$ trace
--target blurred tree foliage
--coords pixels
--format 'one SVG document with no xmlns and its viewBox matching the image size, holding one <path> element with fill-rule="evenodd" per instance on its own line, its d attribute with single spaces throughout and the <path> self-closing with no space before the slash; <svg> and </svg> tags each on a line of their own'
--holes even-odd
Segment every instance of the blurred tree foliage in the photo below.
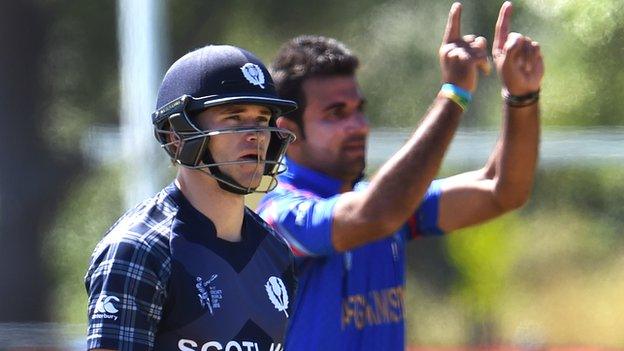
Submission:
<svg viewBox="0 0 624 351">
<path fill-rule="evenodd" d="M 609 91 L 621 91 L 624 87 L 624 73 L 620 64 L 624 46 L 624 28 L 621 19 L 624 14 L 624 2 L 615 0 L 592 0 L 588 1 L 568 0 L 555 0 L 551 1 L 529 0 L 526 5 L 533 17 L 531 31 L 542 42 L 548 73 L 543 89 L 543 100 L 549 102 L 545 111 L 545 120 L 551 125 L 613 125 L 622 124 L 622 114 L 624 101 L 618 93 L 613 94 Z"/>
<path fill-rule="evenodd" d="M 621 166 L 598 168 L 542 169 L 531 202 L 523 211 L 441 240 L 426 240 L 411 247 L 408 305 L 410 342 L 436 344 L 497 342 L 596 342 L 602 340 L 609 345 L 624 346 L 622 336 L 608 334 L 609 307 L 602 303 L 596 305 L 601 311 L 591 314 L 592 295 L 608 301 L 623 284 L 606 285 L 624 276 L 618 265 L 624 214 Z M 383 1 L 226 1 L 178 0 L 167 2 L 168 53 L 163 53 L 168 63 L 193 48 L 210 43 L 229 43 L 247 48 L 268 62 L 282 42 L 295 35 L 312 33 L 336 37 L 351 47 L 361 57 L 360 81 L 369 101 L 368 112 L 373 125 L 414 127 L 440 85 L 437 51 L 451 1 L 419 0 Z M 77 161 L 85 133 L 95 124 L 118 124 L 118 89 L 116 5 L 114 1 L 80 1 L 32 0 L 24 1 L 45 19 L 33 22 L 43 28 L 32 38 L 14 28 L 3 28 L 2 34 L 24 35 L 25 42 L 36 46 L 31 75 L 32 92 L 34 109 L 13 109 L 2 112 L 5 123 L 26 113 L 35 120 L 24 133 L 3 134 L 1 150 L 13 150 L 15 136 L 41 135 L 24 141 L 33 145 L 37 143 L 58 154 Z M 547 66 L 542 96 L 543 124 L 547 127 L 622 124 L 624 71 L 619 69 L 624 41 L 623 2 L 614 0 L 526 0 L 516 1 L 512 29 L 527 33 L 540 42 Z M 120 166 L 85 163 L 67 170 L 65 179 L 52 178 L 65 199 L 54 197 L 52 207 L 61 206 L 62 211 L 53 225 L 45 223 L 22 236 L 39 239 L 45 233 L 47 241 L 32 240 L 30 250 L 34 255 L 44 252 L 55 289 L 43 289 L 49 296 L 55 319 L 82 324 L 85 320 L 85 296 L 82 279 L 93 246 L 122 211 L 117 189 Z M 500 118 L 499 83 L 494 75 L 482 79 L 473 104 L 463 122 L 465 126 L 497 126 Z M 500 0 L 464 1 L 462 32 L 482 34 L 491 40 Z M 2 158 L 7 167 L 16 167 L 14 179 L 31 179 L 35 184 L 45 173 L 36 177 L 12 158 Z M 574 317 L 587 321 L 579 324 L 592 332 L 566 332 L 566 311 L 575 303 Z M 2 102 L 11 97 L 6 93 L 20 78 L 3 75 Z M 594 285 L 593 289 L 583 289 L 579 273 Z M 12 181 L 5 181 L 0 191 L 4 201 Z M 0 243 L 10 240 L 7 232 L 0 233 Z M 75 179 L 71 187 L 62 186 L 67 179 Z M 27 219 L 31 212 L 12 214 Z M 50 158 L 48 151 L 36 156 Z M 622 303 L 610 311 L 621 311 Z M 0 208 L 6 217 L 5 201 Z M 590 335 L 598 335 L 604 339 L 591 339 Z M 579 288 L 572 294 L 567 287 Z"/>
<path fill-rule="evenodd" d="M 57 288 L 52 291 L 52 300 L 60 303 L 54 303 L 52 313 L 56 320 L 69 321 L 76 323 L 85 323 L 86 316 L 87 297 L 83 281 L 91 252 L 108 227 L 114 223 L 123 211 L 122 205 L 120 173 L 119 167 L 107 167 L 91 174 L 76 186 L 73 192 L 74 196 L 67 198 L 62 204 L 65 210 L 57 219 L 57 226 L 45 237 L 44 245 L 47 249 L 43 256 L 48 265 L 48 270 L 57 280 Z"/>
</svg>

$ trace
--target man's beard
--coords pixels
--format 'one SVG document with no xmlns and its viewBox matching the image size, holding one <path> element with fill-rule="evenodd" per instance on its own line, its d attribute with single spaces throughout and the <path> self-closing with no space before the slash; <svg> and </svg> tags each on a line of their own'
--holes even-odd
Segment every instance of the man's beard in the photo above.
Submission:
<svg viewBox="0 0 624 351">
<path fill-rule="evenodd" d="M 366 166 L 366 158 L 367 140 L 366 136 L 357 135 L 348 138 L 343 141 L 340 153 L 340 157 L 342 165 L 340 166 L 343 171 L 345 177 L 351 180 L 360 177 Z M 349 155 L 349 151 L 361 151 L 361 154 L 355 156 Z"/>
<path fill-rule="evenodd" d="M 338 164 L 334 165 L 334 169 L 338 172 L 340 178 L 344 180 L 351 181 L 361 178 L 366 166 L 366 152 L 362 156 L 356 157 L 349 157 L 346 155 L 342 155 L 339 158 Z"/>
</svg>

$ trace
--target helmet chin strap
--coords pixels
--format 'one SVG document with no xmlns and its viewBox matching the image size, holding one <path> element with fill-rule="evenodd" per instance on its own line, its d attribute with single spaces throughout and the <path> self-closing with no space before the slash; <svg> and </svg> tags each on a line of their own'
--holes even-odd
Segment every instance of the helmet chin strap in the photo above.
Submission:
<svg viewBox="0 0 624 351">
<path fill-rule="evenodd" d="M 212 165 L 214 166 L 209 166 L 199 169 L 216 180 L 220 188 L 229 192 L 240 195 L 245 195 L 250 194 L 254 192 L 256 188 L 248 187 L 243 186 L 229 175 L 221 171 L 218 165 Z M 209 150 L 206 150 L 204 155 L 203 162 L 208 165 L 216 163 L 213 158 Z M 257 167 L 255 174 L 262 168 Z M 260 173 L 260 177 L 262 176 Z"/>
</svg>

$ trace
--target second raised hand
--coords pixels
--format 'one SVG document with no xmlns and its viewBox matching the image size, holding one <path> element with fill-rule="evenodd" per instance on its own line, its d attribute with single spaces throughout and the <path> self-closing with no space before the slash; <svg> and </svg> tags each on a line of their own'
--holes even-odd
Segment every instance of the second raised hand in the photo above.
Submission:
<svg viewBox="0 0 624 351">
<path fill-rule="evenodd" d="M 519 33 L 510 32 L 510 25 L 512 9 L 512 4 L 507 1 L 501 7 L 495 29 L 495 34 L 492 51 L 492 54 L 496 68 L 502 82 L 503 87 L 509 94 L 519 96 L 537 92 L 540 88 L 541 82 L 544 72 L 544 66 L 539 43 L 526 36 Z"/>
</svg>

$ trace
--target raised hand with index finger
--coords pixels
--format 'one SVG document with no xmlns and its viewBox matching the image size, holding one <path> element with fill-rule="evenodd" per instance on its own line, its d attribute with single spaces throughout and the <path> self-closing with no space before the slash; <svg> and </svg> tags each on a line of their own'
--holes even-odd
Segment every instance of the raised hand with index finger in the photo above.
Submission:
<svg viewBox="0 0 624 351">
<path fill-rule="evenodd" d="M 544 66 L 543 59 L 541 55 L 539 43 L 524 35 L 514 32 L 510 32 L 510 24 L 512 9 L 512 4 L 507 1 L 501 7 L 495 29 L 495 35 L 493 45 L 492 54 L 495 65 L 503 86 L 503 94 L 507 96 L 518 97 L 524 97 L 538 93 L 541 85 L 541 81 L 544 74 Z"/>
<path fill-rule="evenodd" d="M 478 69 L 487 74 L 489 73 L 489 64 L 487 60 L 487 42 L 485 38 L 480 36 L 470 35 L 461 36 L 460 25 L 462 5 L 459 3 L 454 3 L 451 8 L 449 14 L 442 44 L 439 51 L 439 56 L 443 82 L 452 84 L 471 92 L 476 89 L 478 81 Z"/>
</svg>

